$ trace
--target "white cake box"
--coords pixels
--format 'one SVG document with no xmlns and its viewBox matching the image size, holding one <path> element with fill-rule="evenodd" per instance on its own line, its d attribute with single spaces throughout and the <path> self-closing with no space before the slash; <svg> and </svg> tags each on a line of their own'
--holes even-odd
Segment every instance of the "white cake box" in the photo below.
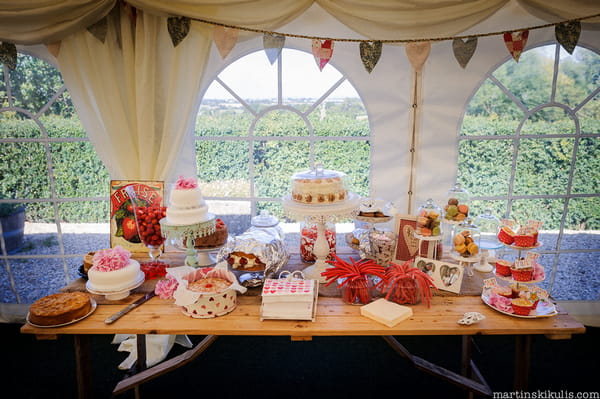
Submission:
<svg viewBox="0 0 600 399">
<path fill-rule="evenodd" d="M 261 320 L 270 319 L 303 320 L 310 320 L 315 321 L 318 295 L 318 284 L 317 280 L 309 279 L 305 279 L 300 271 L 292 273 L 285 271 L 280 274 L 280 279 L 266 279 L 264 282 L 261 295 L 262 299 L 260 316 Z"/>
<path fill-rule="evenodd" d="M 211 318 L 225 315 L 234 310 L 237 304 L 237 292 L 245 293 L 247 289 L 239 284 L 234 274 L 228 270 L 226 262 L 222 262 L 213 268 L 200 268 L 196 269 L 188 266 L 184 266 L 168 269 L 169 274 L 176 278 L 179 284 L 173 295 L 176 305 L 181 306 L 181 309 L 184 314 L 193 318 Z M 198 292 L 187 289 L 188 285 L 203 278 L 218 278 L 226 280 L 231 283 L 226 289 L 218 289 L 213 292 Z"/>
</svg>

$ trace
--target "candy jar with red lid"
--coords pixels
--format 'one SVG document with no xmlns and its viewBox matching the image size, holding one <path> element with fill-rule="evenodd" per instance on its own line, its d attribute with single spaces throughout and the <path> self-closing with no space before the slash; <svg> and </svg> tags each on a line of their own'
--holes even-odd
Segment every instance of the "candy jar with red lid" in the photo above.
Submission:
<svg viewBox="0 0 600 399">
<path fill-rule="evenodd" d="M 432 237 L 441 236 L 442 232 L 441 219 L 442 209 L 434 203 L 433 199 L 430 198 L 418 208 L 417 217 L 416 232 L 419 236 L 426 237 Z"/>
</svg>

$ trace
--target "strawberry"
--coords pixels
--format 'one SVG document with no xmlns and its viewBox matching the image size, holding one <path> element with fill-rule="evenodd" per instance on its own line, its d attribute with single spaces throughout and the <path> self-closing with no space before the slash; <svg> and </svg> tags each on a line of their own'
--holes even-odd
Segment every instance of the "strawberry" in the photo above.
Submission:
<svg viewBox="0 0 600 399">
<path fill-rule="evenodd" d="M 123 234 L 123 238 L 128 241 L 130 241 L 138 234 L 135 220 L 134 219 L 129 217 L 125 217 L 122 222 Z"/>
</svg>

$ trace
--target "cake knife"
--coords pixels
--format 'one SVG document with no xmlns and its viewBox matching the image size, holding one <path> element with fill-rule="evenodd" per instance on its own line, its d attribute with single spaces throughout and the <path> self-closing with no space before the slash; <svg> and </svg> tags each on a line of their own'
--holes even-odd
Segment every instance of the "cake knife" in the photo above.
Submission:
<svg viewBox="0 0 600 399">
<path fill-rule="evenodd" d="M 156 295 L 154 291 L 148 293 L 118 312 L 105 319 L 105 324 L 110 324 L 112 323 L 133 309 L 147 301 Z"/>
</svg>

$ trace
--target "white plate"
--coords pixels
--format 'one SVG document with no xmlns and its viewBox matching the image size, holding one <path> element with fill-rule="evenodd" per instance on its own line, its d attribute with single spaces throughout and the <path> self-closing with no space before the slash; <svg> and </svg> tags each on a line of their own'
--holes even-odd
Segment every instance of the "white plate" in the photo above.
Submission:
<svg viewBox="0 0 600 399">
<path fill-rule="evenodd" d="M 145 278 L 145 274 L 141 271 L 139 272 L 137 280 L 128 287 L 115 291 L 110 291 L 98 290 L 93 287 L 89 280 L 86 283 L 86 288 L 88 292 L 99 295 L 103 295 L 109 300 L 113 300 L 122 299 L 128 296 L 130 291 L 140 286 L 144 282 Z"/>
<path fill-rule="evenodd" d="M 517 250 L 529 250 L 540 247 L 542 244 L 542 242 L 538 241 L 534 246 L 528 247 L 522 247 L 514 245 L 511 245 L 505 244 L 506 247 Z"/>
<path fill-rule="evenodd" d="M 558 314 L 555 305 L 548 301 L 539 301 L 539 302 L 535 310 L 532 310 L 530 314 L 526 316 L 524 315 L 519 315 L 503 311 L 493 306 L 489 302 L 489 296 L 484 293 L 482 293 L 481 297 L 484 303 L 489 306 L 493 309 L 499 312 L 510 316 L 522 318 L 533 318 L 550 317 L 554 316 Z"/>
<path fill-rule="evenodd" d="M 27 313 L 26 320 L 29 324 L 35 327 L 42 328 L 48 328 L 59 327 L 69 325 L 77 322 L 86 318 L 92 314 L 96 309 L 97 305 L 96 301 L 92 298 L 90 298 L 91 304 L 91 308 L 89 312 L 85 315 L 79 318 L 66 323 L 59 324 L 55 325 L 40 325 L 33 323 L 29 320 L 29 312 Z"/>
<path fill-rule="evenodd" d="M 510 276 L 503 276 L 494 272 L 494 274 L 496 277 L 506 281 L 518 283 L 529 284 L 541 282 L 545 280 L 546 279 L 541 279 L 525 281 L 519 281 L 514 279 Z"/>
</svg>

